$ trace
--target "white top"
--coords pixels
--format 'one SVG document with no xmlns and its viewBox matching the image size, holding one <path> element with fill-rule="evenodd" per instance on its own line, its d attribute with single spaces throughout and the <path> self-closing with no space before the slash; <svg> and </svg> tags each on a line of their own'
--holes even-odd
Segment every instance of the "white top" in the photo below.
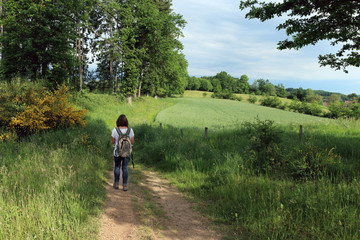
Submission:
<svg viewBox="0 0 360 240">
<path fill-rule="evenodd" d="M 118 157 L 118 155 L 116 150 L 118 145 L 119 137 L 120 137 L 116 129 L 117 128 L 113 128 L 111 136 L 115 139 L 114 157 Z M 129 134 L 129 138 L 132 139 L 134 138 L 134 132 L 132 128 L 129 129 L 131 129 Z M 124 134 L 126 133 L 128 129 L 127 128 L 125 129 L 120 129 L 121 133 Z"/>
</svg>

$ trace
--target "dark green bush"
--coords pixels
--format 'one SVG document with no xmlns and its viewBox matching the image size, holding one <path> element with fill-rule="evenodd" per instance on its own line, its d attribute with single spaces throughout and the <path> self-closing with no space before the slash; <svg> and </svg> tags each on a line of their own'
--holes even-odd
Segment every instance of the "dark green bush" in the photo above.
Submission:
<svg viewBox="0 0 360 240">
<path fill-rule="evenodd" d="M 255 104 L 258 100 L 258 99 L 255 95 L 251 94 L 248 99 L 249 103 L 251 103 Z"/>
<path fill-rule="evenodd" d="M 252 165 L 255 171 L 260 171 L 262 172 L 270 169 L 274 166 L 281 164 L 281 149 L 280 145 L 282 141 L 282 131 L 276 126 L 275 126 L 273 121 L 268 120 L 262 121 L 258 118 L 253 122 L 247 122 L 243 124 L 247 137 L 250 142 L 250 147 L 249 151 L 253 157 L 252 159 Z"/>
<path fill-rule="evenodd" d="M 265 97 L 260 100 L 260 104 L 263 106 L 265 106 L 275 108 L 280 108 L 278 107 L 282 104 L 281 100 L 277 97 L 269 96 L 267 96 Z"/>
<path fill-rule="evenodd" d="M 313 145 L 309 143 L 305 143 L 305 144 L 299 147 L 299 149 L 294 149 L 288 156 L 289 160 L 285 161 L 287 170 L 290 172 L 291 177 L 295 180 L 313 180 L 320 179 L 326 175 L 339 175 L 335 171 L 341 171 L 342 167 L 340 167 L 342 159 L 340 155 L 334 153 L 334 148 L 330 149 L 321 149 L 320 147 Z"/>
</svg>

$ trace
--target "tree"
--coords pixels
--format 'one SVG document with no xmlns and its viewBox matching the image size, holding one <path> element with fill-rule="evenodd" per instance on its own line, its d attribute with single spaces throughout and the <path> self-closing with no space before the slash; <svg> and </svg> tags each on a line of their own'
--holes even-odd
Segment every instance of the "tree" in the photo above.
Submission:
<svg viewBox="0 0 360 240">
<path fill-rule="evenodd" d="M 311 94 L 313 95 L 308 95 L 306 98 L 306 102 L 313 103 L 322 104 L 323 100 L 322 102 L 323 99 L 322 96 L 321 96 L 317 94 Z"/>
<path fill-rule="evenodd" d="M 324 0 L 285 0 L 281 2 L 259 2 L 255 0 L 240 1 L 240 10 L 250 8 L 249 12 L 246 14 L 246 18 L 251 19 L 256 18 L 261 20 L 262 22 L 279 16 L 287 15 L 287 20 L 277 26 L 277 30 L 285 29 L 288 36 L 292 36 L 292 40 L 286 39 L 278 43 L 278 49 L 299 49 L 310 44 L 314 45 L 322 40 L 329 40 L 331 45 L 340 45 L 341 48 L 334 54 L 319 55 L 319 62 L 321 66 L 329 66 L 337 70 L 343 69 L 347 73 L 346 67 L 351 66 L 360 67 L 359 43 L 360 31 L 360 21 L 359 17 L 360 11 L 360 1 L 356 0 Z"/>
<path fill-rule="evenodd" d="M 8 0 L 3 2 L 2 10 L 5 12 L 1 16 L 1 23 L 4 27 L 4 34 L 2 34 L 0 39 L 2 47 L 1 52 L 2 56 L 1 61 L 1 68 L 2 78 L 10 81 L 12 77 L 19 76 L 31 80 L 39 78 L 47 79 L 50 85 L 53 87 L 71 77 L 75 69 L 76 59 L 74 47 L 77 37 L 77 29 L 81 21 L 86 21 L 87 17 L 86 11 L 87 7 L 92 5 L 92 1 L 88 0 L 84 1 L 76 0 L 67 1 L 63 0 L 54 1 L 48 0 Z"/>
<path fill-rule="evenodd" d="M 235 81 L 235 84 L 234 91 L 238 93 L 249 93 L 250 86 L 249 82 L 248 84 L 249 79 L 247 75 L 242 75 L 240 78 Z"/>
<path fill-rule="evenodd" d="M 224 71 L 221 72 L 215 75 L 215 78 L 219 80 L 221 85 L 222 90 L 230 90 L 228 91 L 233 92 L 234 87 L 235 83 L 235 81 L 233 77 L 226 72 Z"/>
<path fill-rule="evenodd" d="M 275 86 L 276 91 L 276 95 L 279 97 L 287 97 L 288 94 L 283 84 L 279 84 Z"/>
<path fill-rule="evenodd" d="M 200 80 L 200 86 L 199 90 L 206 91 L 212 91 L 213 89 L 213 87 L 210 81 L 210 80 L 202 78 L 198 79 Z"/>
<path fill-rule="evenodd" d="M 359 97 L 356 93 L 352 93 L 352 94 L 347 95 L 347 98 L 351 101 L 355 103 L 357 103 L 359 101 Z"/>
<path fill-rule="evenodd" d="M 330 104 L 328 105 L 332 105 L 341 101 L 341 96 L 337 94 L 332 94 L 328 97 L 327 102 Z"/>
<path fill-rule="evenodd" d="M 96 49 L 95 53 L 100 64 L 98 66 L 98 74 L 109 80 L 109 90 L 112 85 L 115 92 L 117 88 L 117 78 L 119 73 L 120 80 L 118 85 L 120 94 L 127 97 L 145 94 L 164 96 L 182 93 L 185 88 L 188 76 L 187 69 L 188 64 L 184 56 L 181 51 L 183 47 L 181 42 L 177 39 L 182 35 L 181 29 L 185 26 L 185 22 L 180 15 L 173 13 L 171 9 L 171 1 L 167 0 L 109 0 L 105 1 L 99 1 L 99 9 L 93 13 L 95 21 L 89 26 L 97 37 L 94 45 Z"/>
</svg>

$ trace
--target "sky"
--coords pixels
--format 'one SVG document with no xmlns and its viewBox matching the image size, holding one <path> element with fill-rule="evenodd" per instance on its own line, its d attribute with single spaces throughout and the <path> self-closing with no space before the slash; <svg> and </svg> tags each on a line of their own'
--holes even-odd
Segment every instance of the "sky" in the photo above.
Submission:
<svg viewBox="0 0 360 240">
<path fill-rule="evenodd" d="M 281 83 L 287 88 L 310 88 L 314 90 L 322 90 L 347 94 L 355 93 L 360 94 L 360 68 L 350 67 L 348 75 L 341 70 L 337 71 L 329 67 L 320 67 L 318 60 L 318 54 L 336 53 L 337 47 L 330 46 L 329 42 L 320 42 L 314 46 L 307 46 L 299 50 L 277 50 L 277 43 L 288 38 L 284 31 L 278 31 L 275 27 L 284 21 L 283 17 L 261 22 L 257 19 L 250 20 L 245 18 L 246 11 L 239 10 L 240 0 L 173 0 L 172 10 L 176 13 L 182 15 L 187 24 L 182 31 L 185 36 L 179 39 L 183 44 L 184 48 L 183 52 L 188 62 L 188 72 L 190 76 L 213 76 L 220 72 L 225 71 L 232 76 L 239 78 L 244 74 L 248 76 L 250 85 L 256 79 L 265 79 L 276 85 Z"/>
</svg>

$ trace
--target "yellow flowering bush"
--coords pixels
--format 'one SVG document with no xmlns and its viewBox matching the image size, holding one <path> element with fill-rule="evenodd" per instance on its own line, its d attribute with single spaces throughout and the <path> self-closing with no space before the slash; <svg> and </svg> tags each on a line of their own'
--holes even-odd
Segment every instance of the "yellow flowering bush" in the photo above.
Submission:
<svg viewBox="0 0 360 240">
<path fill-rule="evenodd" d="M 24 84 L 18 85 L 0 85 L 0 125 L 11 131 L 15 131 L 18 136 L 20 136 L 37 133 L 46 130 L 55 128 L 68 127 L 75 125 L 80 125 L 82 126 L 86 124 L 84 117 L 86 113 L 86 110 L 77 110 L 69 101 L 70 94 L 69 96 L 68 88 L 64 85 L 60 86 L 56 91 L 52 92 L 48 91 L 43 87 L 28 83 Z"/>
</svg>

